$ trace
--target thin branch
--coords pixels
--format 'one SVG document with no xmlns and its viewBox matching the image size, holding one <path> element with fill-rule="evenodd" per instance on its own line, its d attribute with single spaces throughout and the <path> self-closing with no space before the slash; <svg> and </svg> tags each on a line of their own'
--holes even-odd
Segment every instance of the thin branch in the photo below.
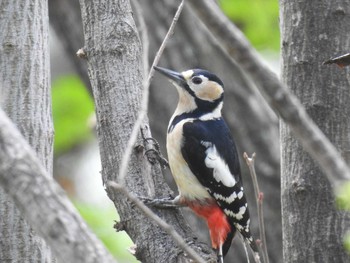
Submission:
<svg viewBox="0 0 350 263">
<path fill-rule="evenodd" d="M 251 158 L 250 159 L 246 152 L 245 151 L 243 155 L 249 169 L 251 177 L 253 182 L 254 190 L 256 196 L 257 208 L 259 223 L 259 231 L 261 244 L 260 245 L 262 249 L 262 255 L 264 263 L 269 263 L 269 259 L 267 249 L 266 237 L 265 232 L 265 228 L 263 210 L 263 193 L 261 192 L 260 191 L 259 187 L 256 173 L 255 168 L 255 159 L 256 155 L 257 154 L 253 153 Z"/>
<path fill-rule="evenodd" d="M 300 141 L 305 150 L 317 161 L 319 165 L 324 171 L 329 181 L 337 186 L 346 180 L 350 180 L 350 171 L 346 164 L 339 153 L 328 139 L 307 114 L 304 108 L 297 98 L 291 94 L 285 85 L 280 82 L 276 75 L 269 70 L 256 51 L 250 44 L 241 31 L 225 16 L 217 5 L 211 0 L 189 0 L 191 6 L 201 18 L 203 22 L 216 37 L 227 52 L 250 76 L 267 100 L 270 106 L 277 111 L 283 120 L 288 124 L 296 138 Z"/>
<path fill-rule="evenodd" d="M 139 113 L 128 142 L 123 159 L 122 160 L 121 165 L 119 171 L 119 183 L 120 181 L 123 185 L 126 174 L 128 165 L 133 148 L 134 150 L 134 145 L 136 141 L 141 125 L 143 121 L 146 116 L 148 108 L 149 90 L 150 82 L 154 74 L 154 68 L 158 63 L 169 38 L 173 34 L 175 26 L 178 20 L 183 8 L 184 4 L 184 0 L 182 0 L 176 12 L 172 22 L 168 31 L 156 55 L 152 65 L 147 79 L 143 86 L 144 86 L 143 96 Z"/>
<path fill-rule="evenodd" d="M 111 181 L 107 182 L 107 187 L 109 187 L 120 192 L 124 195 L 140 209 L 147 217 L 151 219 L 166 232 L 171 236 L 172 236 L 174 240 L 183 251 L 187 253 L 189 257 L 190 257 L 196 262 L 201 263 L 205 263 L 205 260 L 200 257 L 194 250 L 187 245 L 185 241 L 175 230 L 172 226 L 168 224 L 159 217 L 148 207 L 134 195 L 127 190 L 123 185 Z"/>
<path fill-rule="evenodd" d="M 136 14 L 137 19 L 136 20 L 138 23 L 138 30 L 141 37 L 142 47 L 143 62 L 144 76 L 149 72 L 149 64 L 148 60 L 149 52 L 149 46 L 150 42 L 149 42 L 147 26 L 143 15 L 142 8 L 138 0 L 132 0 L 131 3 Z"/>
</svg>

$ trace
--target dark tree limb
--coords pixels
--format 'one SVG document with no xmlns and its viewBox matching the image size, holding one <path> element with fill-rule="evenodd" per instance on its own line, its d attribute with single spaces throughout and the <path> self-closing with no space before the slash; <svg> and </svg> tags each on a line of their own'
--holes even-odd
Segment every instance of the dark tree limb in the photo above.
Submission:
<svg viewBox="0 0 350 263">
<path fill-rule="evenodd" d="M 79 1 L 75 0 L 49 0 L 49 11 L 50 23 L 53 27 L 57 35 L 63 46 L 68 57 L 70 58 L 75 70 L 80 77 L 91 96 L 92 94 L 91 85 L 87 73 L 87 67 L 86 62 L 82 60 L 75 56 L 76 52 L 82 47 L 83 43 L 83 31 L 82 27 Z"/>
</svg>

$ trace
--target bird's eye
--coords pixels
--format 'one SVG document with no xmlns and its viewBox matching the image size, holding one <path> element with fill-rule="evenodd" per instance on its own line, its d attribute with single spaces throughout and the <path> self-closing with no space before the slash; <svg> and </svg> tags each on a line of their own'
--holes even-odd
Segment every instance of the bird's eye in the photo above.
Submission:
<svg viewBox="0 0 350 263">
<path fill-rule="evenodd" d="M 202 82 L 202 78 L 198 77 L 193 77 L 192 79 L 192 83 L 197 84 L 201 84 Z"/>
</svg>

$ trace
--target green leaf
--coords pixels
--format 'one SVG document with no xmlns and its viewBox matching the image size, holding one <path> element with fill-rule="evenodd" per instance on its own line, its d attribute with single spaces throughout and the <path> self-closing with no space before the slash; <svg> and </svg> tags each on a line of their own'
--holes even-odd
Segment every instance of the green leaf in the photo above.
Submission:
<svg viewBox="0 0 350 263">
<path fill-rule="evenodd" d="M 241 29 L 252 44 L 254 46 L 258 49 L 270 49 L 278 51 L 279 49 L 280 38 L 279 29 L 279 9 L 277 0 L 220 0 L 219 2 L 222 9 L 227 16 Z"/>
<path fill-rule="evenodd" d="M 350 252 L 350 233 L 348 232 L 345 237 L 344 242 L 345 249 L 349 252 Z"/>
<path fill-rule="evenodd" d="M 344 184 L 338 189 L 337 188 L 336 202 L 339 208 L 341 209 L 348 210 L 350 211 L 350 184 L 349 182 Z"/>
<path fill-rule="evenodd" d="M 52 89 L 52 97 L 53 115 L 55 131 L 55 141 L 54 146 L 55 154 L 59 154 L 92 138 L 91 130 L 88 126 L 88 120 L 92 115 L 94 111 L 93 102 L 84 85 L 78 77 L 74 75 L 68 75 L 59 78 L 53 82 Z"/>
</svg>

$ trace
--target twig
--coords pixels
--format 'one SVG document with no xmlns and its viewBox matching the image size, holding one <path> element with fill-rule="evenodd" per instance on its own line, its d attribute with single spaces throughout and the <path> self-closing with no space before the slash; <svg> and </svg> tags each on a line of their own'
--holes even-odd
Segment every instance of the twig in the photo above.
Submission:
<svg viewBox="0 0 350 263">
<path fill-rule="evenodd" d="M 175 230 L 172 226 L 168 224 L 159 217 L 149 208 L 141 201 L 134 195 L 127 190 L 123 185 L 116 183 L 112 181 L 108 181 L 106 186 L 116 190 L 120 192 L 124 195 L 140 209 L 146 216 L 152 220 L 166 232 L 173 237 L 174 240 L 183 251 L 187 253 L 189 257 L 190 257 L 196 262 L 201 263 L 205 263 L 204 259 L 201 258 L 192 248 L 187 245 L 185 241 Z"/>
<path fill-rule="evenodd" d="M 149 72 L 149 64 L 148 60 L 149 52 L 149 42 L 147 26 L 145 22 L 143 14 L 141 5 L 139 4 L 138 0 L 132 0 L 131 3 L 136 14 L 138 25 L 139 23 L 139 33 L 141 37 L 142 47 L 143 62 L 143 66 L 144 76 Z"/>
<path fill-rule="evenodd" d="M 261 192 L 260 191 L 254 164 L 256 155 L 257 154 L 253 153 L 251 158 L 250 159 L 246 152 L 245 151 L 243 155 L 249 169 L 251 177 L 253 182 L 254 190 L 256 197 L 257 204 L 257 208 L 259 223 L 259 231 L 261 244 L 260 245 L 262 249 L 262 255 L 264 263 L 269 263 L 269 259 L 268 256 L 265 229 L 263 210 L 263 193 Z"/>
<path fill-rule="evenodd" d="M 122 160 L 121 165 L 119 171 L 119 182 L 124 183 L 125 178 L 128 165 L 133 148 L 137 138 L 138 133 L 140 129 L 142 123 L 146 115 L 148 108 L 149 90 L 150 82 L 154 74 L 154 68 L 158 63 L 168 40 L 173 33 L 176 24 L 182 11 L 184 4 L 184 0 L 182 0 L 176 12 L 172 22 L 168 31 L 156 55 L 151 68 L 147 79 L 143 86 L 144 86 L 143 96 L 139 113 L 128 142 L 123 159 Z"/>
<path fill-rule="evenodd" d="M 284 84 L 280 82 L 275 74 L 273 74 L 263 62 L 257 52 L 252 47 L 241 31 L 225 16 L 217 5 L 211 0 L 190 0 L 189 2 L 196 13 L 200 16 L 202 21 L 215 36 L 228 53 L 250 76 L 265 97 L 270 106 L 276 110 L 284 121 L 290 126 L 292 132 L 301 143 L 304 148 L 318 163 L 325 173 L 329 181 L 336 186 L 340 185 L 345 180 L 350 180 L 350 171 L 346 164 L 339 153 L 328 139 L 307 114 L 304 108 L 294 95 L 290 93 Z"/>
<path fill-rule="evenodd" d="M 243 246 L 247 260 L 247 263 L 250 263 L 249 255 L 246 242 L 244 238 L 241 236 Z"/>
</svg>

